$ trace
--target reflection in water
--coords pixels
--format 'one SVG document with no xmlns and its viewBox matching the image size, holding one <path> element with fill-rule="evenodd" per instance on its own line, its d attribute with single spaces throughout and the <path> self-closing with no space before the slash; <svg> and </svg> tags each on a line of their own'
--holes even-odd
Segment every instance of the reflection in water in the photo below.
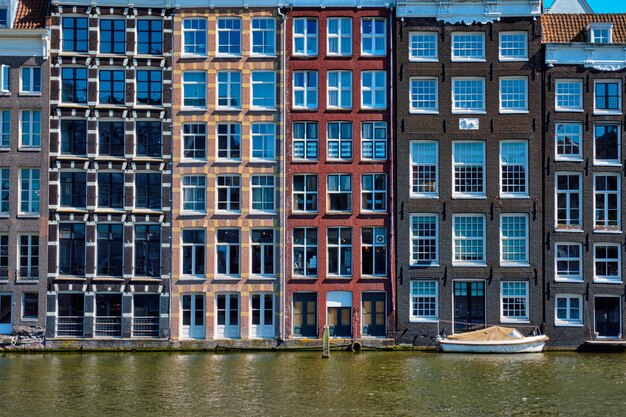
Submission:
<svg viewBox="0 0 626 417">
<path fill-rule="evenodd" d="M 242 354 L 178 353 L 0 355 L 0 415 L 23 416 L 97 416 L 104 415 L 149 416 L 261 415 L 276 416 L 373 416 L 403 415 L 410 416 L 529 416 L 624 415 L 626 404 L 626 362 L 623 355 L 587 355 L 572 353 L 558 353 L 515 355 L 463 355 L 410 352 L 333 353 L 330 360 L 322 360 L 319 352 Z"/>
</svg>

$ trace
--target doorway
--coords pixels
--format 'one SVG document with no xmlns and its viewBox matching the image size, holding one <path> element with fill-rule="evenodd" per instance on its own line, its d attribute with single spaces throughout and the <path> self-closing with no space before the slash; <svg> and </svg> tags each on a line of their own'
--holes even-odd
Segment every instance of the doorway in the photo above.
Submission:
<svg viewBox="0 0 626 417">
<path fill-rule="evenodd" d="M 484 328 L 485 324 L 485 281 L 454 281 L 454 332 L 460 332 L 471 331 Z"/>
<path fill-rule="evenodd" d="M 180 338 L 188 339 L 205 339 L 205 298 L 204 294 L 183 294 L 181 297 L 182 321 Z"/>
<path fill-rule="evenodd" d="M 594 310 L 595 322 L 595 330 L 597 337 L 608 338 L 621 338 L 620 297 L 600 296 L 595 298 L 595 306 Z"/>
</svg>

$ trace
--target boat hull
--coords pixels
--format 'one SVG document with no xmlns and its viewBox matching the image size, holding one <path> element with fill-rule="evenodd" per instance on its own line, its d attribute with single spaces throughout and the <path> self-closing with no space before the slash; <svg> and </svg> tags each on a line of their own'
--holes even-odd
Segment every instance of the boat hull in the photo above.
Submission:
<svg viewBox="0 0 626 417">
<path fill-rule="evenodd" d="M 444 352 L 461 353 L 535 353 L 543 350 L 547 336 L 532 336 L 520 340 L 510 341 L 467 341 L 440 339 L 438 342 L 440 350 Z"/>
</svg>

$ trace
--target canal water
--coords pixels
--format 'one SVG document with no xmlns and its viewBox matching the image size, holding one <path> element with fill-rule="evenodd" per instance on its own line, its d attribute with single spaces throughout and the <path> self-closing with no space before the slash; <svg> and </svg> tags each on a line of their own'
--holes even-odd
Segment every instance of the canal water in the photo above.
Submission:
<svg viewBox="0 0 626 417">
<path fill-rule="evenodd" d="M 12 354 L 0 355 L 0 415 L 5 416 L 296 416 L 587 416 L 626 416 L 626 355 L 612 354 L 553 353 L 499 356 L 442 354 L 419 352 L 333 352 L 330 359 L 322 359 L 320 352 L 292 352 L 288 353 L 116 353 L 112 354 L 92 353 L 18 355 Z"/>
</svg>

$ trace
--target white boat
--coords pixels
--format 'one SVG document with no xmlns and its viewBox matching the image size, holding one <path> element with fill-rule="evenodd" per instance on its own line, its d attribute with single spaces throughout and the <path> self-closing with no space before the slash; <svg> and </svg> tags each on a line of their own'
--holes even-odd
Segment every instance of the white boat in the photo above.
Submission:
<svg viewBox="0 0 626 417">
<path fill-rule="evenodd" d="M 437 342 L 440 350 L 444 352 L 469 353 L 528 353 L 541 352 L 548 337 L 544 335 L 530 336 L 523 336 L 517 329 L 497 326 L 491 327 L 471 332 L 456 334 L 446 337 L 438 337 Z"/>
</svg>

